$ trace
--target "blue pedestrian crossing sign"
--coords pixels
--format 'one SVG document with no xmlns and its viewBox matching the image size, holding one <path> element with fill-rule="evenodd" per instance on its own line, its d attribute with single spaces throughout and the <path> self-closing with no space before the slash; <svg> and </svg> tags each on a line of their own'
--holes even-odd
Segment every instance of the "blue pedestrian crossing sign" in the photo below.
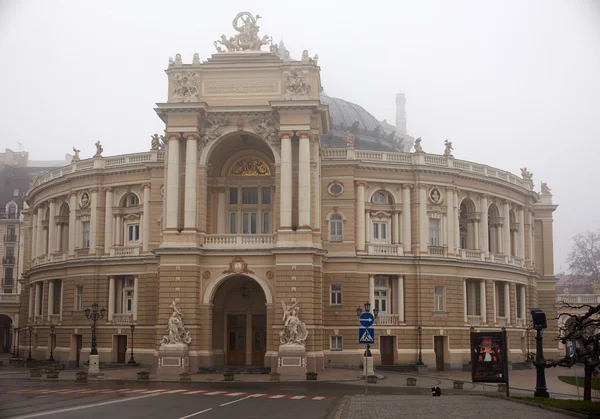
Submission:
<svg viewBox="0 0 600 419">
<path fill-rule="evenodd" d="M 359 344 L 373 344 L 374 342 L 374 329 L 370 328 L 359 328 Z"/>
<path fill-rule="evenodd" d="M 374 316 L 369 312 L 364 312 L 360 315 L 359 320 L 359 321 L 362 327 L 368 328 L 372 326 L 374 322 Z"/>
</svg>

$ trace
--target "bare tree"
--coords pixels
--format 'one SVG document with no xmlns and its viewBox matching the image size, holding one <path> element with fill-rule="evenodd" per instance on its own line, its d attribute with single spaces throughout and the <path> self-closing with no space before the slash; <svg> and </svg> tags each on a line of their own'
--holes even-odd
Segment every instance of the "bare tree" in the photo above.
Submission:
<svg viewBox="0 0 600 419">
<path fill-rule="evenodd" d="M 592 284 L 600 284 L 600 228 L 596 231 L 589 230 L 584 233 L 580 233 L 573 238 L 573 246 L 571 251 L 568 256 L 569 270 L 575 275 L 588 278 Z"/>
</svg>

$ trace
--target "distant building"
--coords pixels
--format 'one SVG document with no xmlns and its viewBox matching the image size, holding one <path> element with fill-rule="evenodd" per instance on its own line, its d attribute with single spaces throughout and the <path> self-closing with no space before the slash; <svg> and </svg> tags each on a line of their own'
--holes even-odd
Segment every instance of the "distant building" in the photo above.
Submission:
<svg viewBox="0 0 600 419">
<path fill-rule="evenodd" d="M 52 168 L 64 166 L 71 162 L 71 157 L 69 154 L 65 154 L 65 159 L 56 161 L 35 161 L 29 160 L 29 153 L 25 151 L 18 151 L 16 152 L 6 148 L 4 153 L 0 153 L 0 166 L 19 167 Z"/>
</svg>

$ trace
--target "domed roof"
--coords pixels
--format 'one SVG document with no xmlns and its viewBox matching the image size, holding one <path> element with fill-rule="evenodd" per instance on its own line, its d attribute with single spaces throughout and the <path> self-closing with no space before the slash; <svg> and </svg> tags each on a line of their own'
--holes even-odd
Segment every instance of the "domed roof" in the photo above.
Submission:
<svg viewBox="0 0 600 419">
<path fill-rule="evenodd" d="M 355 148 L 360 149 L 387 151 L 403 151 L 412 144 L 412 138 L 408 136 L 400 136 L 395 133 L 395 127 L 384 121 L 379 121 L 361 106 L 345 100 L 321 94 L 321 101 L 324 105 L 328 105 L 330 118 L 330 131 L 323 136 L 322 145 L 327 148 L 345 148 L 345 132 L 351 132 L 355 137 Z"/>
</svg>

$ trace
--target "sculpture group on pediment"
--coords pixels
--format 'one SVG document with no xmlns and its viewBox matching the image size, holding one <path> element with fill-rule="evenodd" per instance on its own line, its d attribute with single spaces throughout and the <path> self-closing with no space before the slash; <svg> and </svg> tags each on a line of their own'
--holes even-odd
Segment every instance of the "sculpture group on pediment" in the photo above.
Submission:
<svg viewBox="0 0 600 419">
<path fill-rule="evenodd" d="M 171 75 L 171 79 L 174 86 L 173 94 L 170 99 L 171 101 L 178 100 L 186 102 L 187 101 L 197 100 L 198 89 L 194 72 L 176 72 Z"/>
<path fill-rule="evenodd" d="M 446 139 L 444 143 L 445 147 L 444 154 L 444 156 L 452 157 L 452 155 L 451 153 L 453 149 L 452 142 L 450 142 Z"/>
<path fill-rule="evenodd" d="M 305 323 L 300 321 L 298 314 L 299 312 L 298 301 L 295 302 L 289 306 L 284 302 L 282 301 L 284 329 L 279 334 L 281 345 L 300 345 L 304 346 L 308 333 Z"/>
<path fill-rule="evenodd" d="M 533 173 L 529 171 L 528 171 L 526 167 L 524 167 L 520 169 L 521 171 L 521 175 L 524 181 L 532 181 L 533 177 Z"/>
<path fill-rule="evenodd" d="M 204 120 L 201 136 L 199 143 L 199 148 L 200 150 L 210 142 L 222 135 L 222 128 L 228 125 L 229 121 L 227 117 L 223 118 L 209 117 Z"/>
<path fill-rule="evenodd" d="M 79 153 L 82 151 L 80 150 L 79 150 L 74 147 L 73 146 L 73 151 L 74 153 L 71 163 L 80 161 L 80 158 Z"/>
<path fill-rule="evenodd" d="M 219 53 L 237 51 L 260 51 L 262 46 L 271 44 L 270 52 L 274 52 L 272 39 L 265 35 L 261 38 L 258 34 L 260 28 L 256 22 L 262 17 L 258 15 L 254 16 L 247 12 L 242 12 L 237 14 L 232 23 L 233 28 L 239 33 L 228 38 L 223 34 L 220 39 L 214 42 L 215 47 Z M 222 48 L 226 48 L 226 51 Z"/>
<path fill-rule="evenodd" d="M 421 144 L 422 140 L 419 136 L 415 141 L 414 143 L 415 153 L 423 153 L 423 149 Z"/>
<path fill-rule="evenodd" d="M 286 76 L 285 80 L 285 84 L 286 92 L 290 94 L 299 95 L 305 95 L 309 94 L 311 90 L 311 86 L 304 81 L 305 79 L 304 71 L 299 68 L 292 68 Z"/>
<path fill-rule="evenodd" d="M 266 140 L 270 142 L 275 148 L 279 148 L 278 126 L 278 122 L 271 112 L 270 114 L 256 118 L 248 122 L 250 127 L 251 126 L 255 133 Z"/>
</svg>

